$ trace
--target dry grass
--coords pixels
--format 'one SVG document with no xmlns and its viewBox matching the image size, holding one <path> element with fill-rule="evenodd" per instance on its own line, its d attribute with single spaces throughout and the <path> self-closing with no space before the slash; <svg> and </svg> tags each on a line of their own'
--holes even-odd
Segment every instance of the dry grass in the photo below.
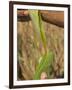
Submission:
<svg viewBox="0 0 72 90">
<path fill-rule="evenodd" d="M 18 52 L 17 50 L 18 58 L 18 80 L 32 80 L 33 78 L 33 76 L 35 72 L 36 66 L 38 62 L 38 60 L 41 55 L 42 53 L 43 55 L 44 50 L 40 39 L 39 38 L 38 36 L 37 39 L 35 37 L 34 28 L 31 22 L 32 21 L 22 22 L 18 21 L 17 28 L 18 32 L 17 30 L 17 36 L 18 40 L 17 38 Z M 45 32 L 47 40 L 47 48 L 53 51 L 55 56 L 55 63 L 53 65 L 53 71 L 51 75 L 51 78 L 58 78 L 63 77 L 64 67 L 64 29 L 56 26 L 49 23 L 44 22 Z M 37 46 L 36 44 L 37 41 Z"/>
</svg>

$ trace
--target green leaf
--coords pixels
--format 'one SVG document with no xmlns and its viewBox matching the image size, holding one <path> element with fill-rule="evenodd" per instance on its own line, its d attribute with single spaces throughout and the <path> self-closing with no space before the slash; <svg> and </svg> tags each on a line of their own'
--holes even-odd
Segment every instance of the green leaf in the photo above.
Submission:
<svg viewBox="0 0 72 90">
<path fill-rule="evenodd" d="M 41 79 L 40 78 L 41 73 L 45 71 L 47 69 L 49 73 L 51 69 L 50 68 L 50 67 L 54 61 L 54 54 L 50 51 L 45 55 L 43 56 L 41 61 L 38 65 L 36 69 L 36 70 L 34 77 L 35 80 Z"/>
<path fill-rule="evenodd" d="M 38 11 L 39 10 L 28 10 L 29 12 L 30 18 L 31 16 L 32 23 L 34 27 L 36 33 L 39 34 L 40 34 L 40 29 L 39 24 Z"/>
<path fill-rule="evenodd" d="M 29 14 L 31 18 L 35 31 L 36 32 L 38 37 L 40 38 L 41 38 L 45 51 L 46 52 L 47 51 L 46 44 L 46 39 L 45 32 L 43 24 L 41 17 L 41 14 L 37 11 L 39 10 L 29 10 Z M 40 36 L 41 37 L 39 37 L 39 36 Z"/>
<path fill-rule="evenodd" d="M 38 10 L 29 10 L 29 14 L 31 18 L 34 28 L 35 31 L 37 35 L 37 37 L 41 38 L 44 48 L 45 52 L 45 54 L 39 58 L 41 59 L 37 60 L 41 62 L 37 65 L 36 70 L 34 76 L 34 78 L 32 79 L 36 80 L 40 79 L 40 77 L 41 73 L 47 70 L 48 70 L 48 74 L 49 74 L 51 70 L 51 66 L 54 61 L 54 55 L 51 51 L 47 51 L 47 47 L 46 43 L 47 45 L 46 40 L 45 31 L 41 17 L 41 15 Z"/>
<path fill-rule="evenodd" d="M 46 43 L 47 45 L 46 40 L 45 31 L 43 23 L 41 18 L 41 14 L 40 13 L 38 14 L 39 18 L 39 22 L 40 32 L 43 44 L 45 51 L 46 53 L 47 51 Z"/>
</svg>

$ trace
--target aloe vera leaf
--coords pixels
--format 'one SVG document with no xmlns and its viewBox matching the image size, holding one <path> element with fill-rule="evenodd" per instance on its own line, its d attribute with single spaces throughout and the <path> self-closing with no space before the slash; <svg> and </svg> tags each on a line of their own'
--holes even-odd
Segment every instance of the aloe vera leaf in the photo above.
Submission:
<svg viewBox="0 0 72 90">
<path fill-rule="evenodd" d="M 40 78 L 41 73 L 47 69 L 48 69 L 49 73 L 51 69 L 50 70 L 50 66 L 54 61 L 54 54 L 50 51 L 45 55 L 43 56 L 41 61 L 38 65 L 36 69 L 36 70 L 34 77 L 35 80 L 41 79 Z"/>
</svg>

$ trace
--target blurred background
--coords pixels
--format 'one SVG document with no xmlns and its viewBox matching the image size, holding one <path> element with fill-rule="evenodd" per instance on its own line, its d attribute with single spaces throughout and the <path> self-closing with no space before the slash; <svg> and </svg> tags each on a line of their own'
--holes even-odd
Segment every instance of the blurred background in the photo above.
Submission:
<svg viewBox="0 0 72 90">
<path fill-rule="evenodd" d="M 36 67 L 38 63 L 38 61 L 40 57 L 44 52 L 44 49 L 41 41 L 39 37 L 40 36 L 36 36 L 34 30 L 33 24 L 32 23 L 31 18 L 30 18 L 27 10 L 18 10 L 17 12 L 18 16 L 17 21 L 17 46 L 18 44 L 17 49 L 18 61 L 17 70 L 18 80 L 32 80 L 36 69 Z M 47 40 L 47 48 L 53 52 L 55 57 L 55 59 L 54 57 L 55 61 L 53 65 L 53 69 L 51 75 L 50 79 L 51 78 L 63 78 L 64 76 L 64 28 L 50 23 L 47 21 L 42 20 L 44 25 L 46 38 Z M 46 17 L 44 18 L 48 17 L 48 11 L 40 11 L 44 14 L 41 14 Z M 49 11 L 50 12 L 54 15 L 59 12 Z M 55 18 L 56 20 L 56 17 Z M 47 70 L 46 71 L 47 73 Z"/>
</svg>

